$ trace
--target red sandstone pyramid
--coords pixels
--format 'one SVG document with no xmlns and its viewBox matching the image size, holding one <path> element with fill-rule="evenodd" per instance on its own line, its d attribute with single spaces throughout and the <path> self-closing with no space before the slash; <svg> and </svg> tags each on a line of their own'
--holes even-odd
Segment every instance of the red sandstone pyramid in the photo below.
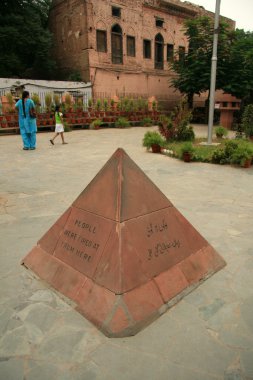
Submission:
<svg viewBox="0 0 253 380">
<path fill-rule="evenodd" d="M 23 264 L 60 292 L 75 302 L 77 310 L 108 336 L 126 336 L 133 335 L 156 318 L 206 278 L 225 266 L 225 262 L 209 244 L 182 215 L 122 149 L 118 149 L 66 212 L 58 220 L 24 259 Z"/>
</svg>

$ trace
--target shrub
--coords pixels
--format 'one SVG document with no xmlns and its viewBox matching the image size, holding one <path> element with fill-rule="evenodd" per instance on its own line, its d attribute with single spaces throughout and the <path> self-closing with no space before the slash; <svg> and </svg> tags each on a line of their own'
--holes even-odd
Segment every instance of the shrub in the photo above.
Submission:
<svg viewBox="0 0 253 380">
<path fill-rule="evenodd" d="M 190 142 L 184 142 L 186 143 L 182 144 L 181 148 L 181 152 L 184 153 L 192 153 L 194 150 L 193 144 Z"/>
<path fill-rule="evenodd" d="M 196 138 L 192 126 L 188 126 L 189 122 L 192 117 L 191 111 L 187 107 L 186 102 L 183 98 L 181 101 L 171 114 L 171 118 L 164 115 L 161 115 L 159 123 L 159 130 L 161 134 L 165 137 L 167 141 L 171 140 L 184 141 L 192 141 Z"/>
<path fill-rule="evenodd" d="M 249 142 L 241 140 L 230 140 L 225 142 L 225 144 L 223 148 L 217 148 L 213 153 L 211 160 L 213 163 L 224 164 L 232 163 L 241 165 L 244 164 L 244 161 L 251 158 L 253 155 L 253 148 L 251 144 Z"/>
<path fill-rule="evenodd" d="M 127 97 L 123 98 L 121 100 L 121 110 L 124 111 L 129 111 L 129 98 Z"/>
<path fill-rule="evenodd" d="M 39 95 L 35 93 L 34 92 L 31 98 L 33 101 L 35 105 L 35 109 L 37 113 L 40 112 L 40 107 L 41 105 Z"/>
<path fill-rule="evenodd" d="M 177 132 L 177 140 L 182 141 L 194 141 L 195 138 L 195 134 L 192 126 L 190 126 L 184 125 L 179 128 Z"/>
<path fill-rule="evenodd" d="M 252 159 L 253 153 L 253 148 L 248 144 L 244 142 L 243 143 L 238 145 L 237 147 L 233 152 L 230 159 L 230 162 L 236 164 L 240 165 L 244 165 L 245 161 L 251 159 Z"/>
<path fill-rule="evenodd" d="M 83 109 L 83 99 L 82 98 L 78 98 L 76 101 L 76 108 L 78 111 L 82 111 Z"/>
<path fill-rule="evenodd" d="M 242 117 L 242 128 L 245 133 L 246 136 L 248 137 L 252 137 L 253 135 L 253 104 L 250 104 L 245 107 Z"/>
<path fill-rule="evenodd" d="M 126 128 L 130 126 L 130 123 L 127 118 L 123 117 L 121 117 L 115 122 L 115 126 L 119 128 Z"/>
<path fill-rule="evenodd" d="M 46 93 L 45 95 L 45 99 L 46 109 L 48 112 L 51 111 L 52 101 L 52 94 L 50 93 Z"/>
<path fill-rule="evenodd" d="M 155 131 L 147 131 L 144 136 L 143 141 L 143 146 L 147 148 L 148 149 L 150 149 L 152 145 L 156 144 L 160 146 L 164 146 L 165 142 L 165 141 L 159 133 Z"/>
<path fill-rule="evenodd" d="M 111 108 L 114 108 L 115 102 L 114 98 L 113 100 L 112 98 L 110 101 Z"/>
<path fill-rule="evenodd" d="M 224 150 L 225 152 L 226 157 L 229 158 L 231 157 L 233 153 L 237 148 L 239 144 L 239 141 L 231 140 L 227 141 L 226 141 Z"/>
<path fill-rule="evenodd" d="M 72 103 L 72 98 L 70 94 L 68 93 L 66 93 L 65 96 L 65 109 L 67 112 L 71 109 Z"/>
<path fill-rule="evenodd" d="M 165 115 L 160 115 L 158 126 L 159 126 L 159 131 L 161 134 L 167 141 L 171 139 L 169 138 L 172 138 L 174 134 L 173 131 L 173 124 L 171 118 Z"/>
<path fill-rule="evenodd" d="M 157 110 L 157 102 L 158 101 L 154 100 L 153 99 L 152 106 L 153 111 Z"/>
<path fill-rule="evenodd" d="M 129 109 L 128 110 L 129 112 L 133 112 L 135 108 L 135 105 L 134 100 L 132 97 L 129 102 Z"/>
<path fill-rule="evenodd" d="M 224 135 L 224 137 L 228 135 L 228 130 L 225 128 L 221 126 L 217 126 L 215 129 L 215 133 L 217 138 L 222 138 Z"/>
<path fill-rule="evenodd" d="M 183 144 L 182 145 L 180 151 L 180 157 L 182 158 L 184 154 L 191 154 L 191 156 L 194 152 L 194 148 L 191 142 L 188 141 Z"/>
<path fill-rule="evenodd" d="M 53 98 L 55 105 L 58 105 L 59 107 L 60 103 L 60 98 L 59 94 L 55 94 L 54 93 Z"/>
<path fill-rule="evenodd" d="M 230 163 L 232 154 L 237 149 L 239 142 L 234 140 L 229 140 L 228 142 L 227 140 L 223 148 L 220 148 L 220 147 L 215 150 L 214 151 L 211 160 L 213 163 L 224 164 Z"/>
<path fill-rule="evenodd" d="M 10 93 L 6 93 L 6 97 L 9 105 L 10 106 L 8 110 L 10 112 L 12 112 L 14 108 L 14 103 L 15 105 L 14 99 L 11 93 L 9 92 Z"/>
<path fill-rule="evenodd" d="M 218 164 L 224 164 L 228 163 L 228 161 L 226 157 L 225 152 L 223 148 L 216 148 L 213 153 L 211 158 L 211 162 Z"/>
<path fill-rule="evenodd" d="M 174 133 L 174 138 L 179 141 L 192 140 L 194 140 L 195 136 L 192 127 L 188 127 L 188 125 L 192 117 L 192 113 L 188 108 L 186 99 L 183 98 L 180 102 L 175 108 L 173 112 L 172 113 L 172 118 Z"/>
<path fill-rule="evenodd" d="M 99 119 L 96 119 L 91 123 L 89 128 L 92 129 L 99 129 L 102 123 L 103 122 Z"/>
<path fill-rule="evenodd" d="M 97 99 L 96 103 L 96 107 L 97 111 L 100 111 L 101 109 L 102 103 L 100 99 Z"/>
<path fill-rule="evenodd" d="M 108 100 L 106 99 L 104 99 L 103 104 L 104 110 L 107 111 L 109 106 L 108 104 Z"/>
<path fill-rule="evenodd" d="M 92 98 L 89 98 L 88 101 L 88 107 L 91 108 L 92 108 L 93 102 Z"/>
<path fill-rule="evenodd" d="M 148 117 L 144 118 L 143 117 L 143 121 L 142 119 L 140 123 L 142 126 L 151 126 L 152 124 L 152 119 Z"/>
<path fill-rule="evenodd" d="M 144 99 L 141 97 L 140 96 L 137 100 L 137 106 L 139 111 L 141 111 L 145 110 L 145 99 Z"/>
</svg>

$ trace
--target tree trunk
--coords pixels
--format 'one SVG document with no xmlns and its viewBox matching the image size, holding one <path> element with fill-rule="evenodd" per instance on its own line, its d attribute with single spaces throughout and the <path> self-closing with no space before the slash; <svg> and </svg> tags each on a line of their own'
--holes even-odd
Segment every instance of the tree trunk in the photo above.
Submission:
<svg viewBox="0 0 253 380">
<path fill-rule="evenodd" d="M 187 101 L 189 109 L 193 109 L 193 99 L 194 95 L 193 93 L 189 93 L 188 95 L 187 93 Z"/>
</svg>

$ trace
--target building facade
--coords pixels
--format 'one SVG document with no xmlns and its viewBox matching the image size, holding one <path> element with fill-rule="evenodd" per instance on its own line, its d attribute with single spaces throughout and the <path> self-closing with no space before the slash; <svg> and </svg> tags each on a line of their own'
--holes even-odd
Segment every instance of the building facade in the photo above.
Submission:
<svg viewBox="0 0 253 380">
<path fill-rule="evenodd" d="M 134 94 L 142 96 L 155 96 L 159 99 L 166 99 L 172 103 L 178 100 L 179 94 L 169 84 L 173 74 L 169 69 L 168 63 L 172 58 L 174 52 L 178 51 L 178 59 L 182 59 L 187 49 L 187 40 L 184 34 L 183 24 L 186 19 L 205 14 L 213 17 L 212 13 L 207 11 L 202 7 L 196 6 L 188 2 L 182 2 L 178 0 L 84 0 L 54 0 L 50 14 L 50 27 L 55 39 L 55 56 L 62 70 L 69 71 L 77 70 L 81 75 L 83 80 L 92 84 L 93 94 L 100 97 L 109 97 L 114 95 L 127 96 Z"/>
</svg>

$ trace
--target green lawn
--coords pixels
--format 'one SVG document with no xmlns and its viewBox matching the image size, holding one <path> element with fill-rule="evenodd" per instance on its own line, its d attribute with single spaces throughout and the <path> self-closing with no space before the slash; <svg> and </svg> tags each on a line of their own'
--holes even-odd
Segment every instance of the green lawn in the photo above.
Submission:
<svg viewBox="0 0 253 380">
<path fill-rule="evenodd" d="M 201 142 L 206 142 L 206 139 L 202 138 L 198 138 L 192 143 L 194 147 L 194 154 L 192 160 L 192 161 L 203 162 L 212 162 L 212 158 L 213 152 L 217 150 L 218 149 L 222 149 L 224 148 L 227 141 L 231 141 L 231 140 L 223 138 L 224 139 L 213 139 L 213 143 L 219 143 L 219 145 L 218 146 L 212 145 L 213 146 L 200 145 Z M 165 152 L 165 154 L 169 155 L 169 156 L 181 159 L 181 150 L 184 143 L 185 142 L 180 142 L 175 141 L 171 142 L 167 142 L 165 146 L 165 149 L 170 152 Z M 250 146 L 253 151 L 253 142 L 246 140 L 241 140 L 239 141 L 243 144 L 247 143 L 246 144 Z M 236 140 L 234 141 L 238 141 L 240 140 Z"/>
</svg>

